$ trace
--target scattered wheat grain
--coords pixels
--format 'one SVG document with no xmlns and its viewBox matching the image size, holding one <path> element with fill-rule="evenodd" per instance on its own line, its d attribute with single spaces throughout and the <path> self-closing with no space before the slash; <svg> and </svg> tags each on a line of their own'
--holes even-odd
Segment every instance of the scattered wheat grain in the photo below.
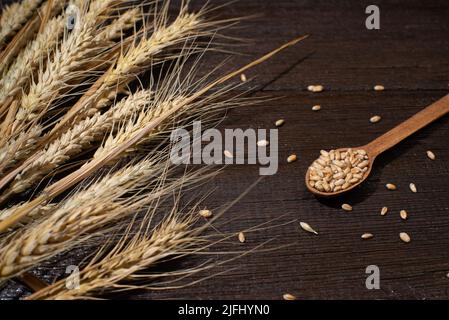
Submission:
<svg viewBox="0 0 449 320">
<path fill-rule="evenodd" d="M 401 210 L 400 212 L 400 216 L 402 220 L 406 220 L 408 218 L 408 214 L 406 210 Z"/>
<path fill-rule="evenodd" d="M 386 88 L 382 85 L 375 85 L 374 88 L 375 91 L 382 91 Z"/>
<path fill-rule="evenodd" d="M 304 222 L 300 222 L 300 225 L 302 229 L 308 232 L 318 235 L 318 232 L 313 229 L 308 223 Z"/>
<path fill-rule="evenodd" d="M 389 183 L 387 183 L 386 186 L 387 189 L 390 190 L 395 190 L 397 189 L 396 185 Z"/>
<path fill-rule="evenodd" d="M 278 127 L 282 126 L 285 122 L 285 121 L 284 119 L 280 119 L 275 122 L 275 126 Z"/>
<path fill-rule="evenodd" d="M 228 150 L 224 150 L 224 152 L 223 152 L 225 157 L 228 158 L 232 159 L 233 158 L 233 154 Z"/>
<path fill-rule="evenodd" d="M 287 159 L 287 162 L 290 163 L 295 162 L 297 160 L 297 156 L 294 154 L 290 155 Z"/>
<path fill-rule="evenodd" d="M 308 91 L 313 92 L 322 92 L 324 89 L 325 88 L 321 85 L 310 85 L 307 87 Z"/>
<path fill-rule="evenodd" d="M 293 295 L 289 293 L 285 293 L 284 295 L 283 293 L 283 299 L 286 300 L 295 300 L 297 299 L 296 296 Z"/>
<path fill-rule="evenodd" d="M 411 239 L 410 236 L 406 233 L 405 232 L 401 232 L 399 235 L 400 238 L 403 242 L 408 243 L 412 240 Z"/>
<path fill-rule="evenodd" d="M 371 123 L 376 123 L 380 121 L 381 119 L 381 117 L 377 115 L 376 115 L 370 118 L 370 120 Z"/>
<path fill-rule="evenodd" d="M 435 160 L 436 156 L 435 155 L 432 151 L 429 150 L 425 153 L 427 153 L 427 157 L 432 160 Z"/>
<path fill-rule="evenodd" d="M 205 209 L 201 210 L 200 209 L 199 213 L 202 217 L 207 218 L 211 217 L 212 215 L 212 211 Z"/>
</svg>

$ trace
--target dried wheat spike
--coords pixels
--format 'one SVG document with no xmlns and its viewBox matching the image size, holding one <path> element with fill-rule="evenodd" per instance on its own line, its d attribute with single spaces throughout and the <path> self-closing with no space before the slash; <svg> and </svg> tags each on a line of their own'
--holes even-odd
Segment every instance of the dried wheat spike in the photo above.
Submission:
<svg viewBox="0 0 449 320">
<path fill-rule="evenodd" d="M 49 21 L 44 30 L 38 34 L 35 40 L 29 43 L 26 47 L 19 55 L 9 69 L 5 76 L 0 81 L 0 104 L 4 104 L 8 97 L 14 97 L 28 86 L 26 85 L 37 69 L 40 63 L 44 61 L 49 51 L 53 49 L 57 44 L 64 29 L 65 23 L 65 16 L 60 16 Z"/>
<path fill-rule="evenodd" d="M 30 19 L 25 24 L 16 34 L 0 54 L 0 74 L 4 75 L 9 67 L 20 53 L 27 45 L 28 43 L 33 41 L 38 33 L 42 31 L 48 21 L 62 12 L 69 0 L 53 0 L 51 1 L 46 1 Z M 79 2 L 83 0 L 71 0 L 75 2 Z"/>
<path fill-rule="evenodd" d="M 72 108 L 60 122 L 56 128 L 56 130 L 61 127 L 66 126 L 68 122 L 75 122 L 109 105 L 126 85 L 154 63 L 154 59 L 159 55 L 164 53 L 167 48 L 180 44 L 185 44 L 186 41 L 202 35 L 211 34 L 217 26 L 212 22 L 205 21 L 203 17 L 203 12 L 193 13 L 186 12 L 187 8 L 184 6 L 175 21 L 168 25 L 166 21 L 165 12 L 162 13 L 162 18 L 155 22 L 155 27 L 153 32 L 149 38 L 143 37 L 137 44 L 133 44 L 125 53 L 120 56 L 115 66 L 97 81 L 95 91 L 89 92 L 89 96 L 85 99 L 82 98 L 79 103 Z"/>
<path fill-rule="evenodd" d="M 43 0 L 23 0 L 21 3 L 17 2 L 12 4 L 4 9 L 2 15 L 0 19 L 0 49 L 5 46 L 8 40 L 16 34 L 19 29 L 23 26 L 28 19 L 36 10 L 39 6 Z"/>
<path fill-rule="evenodd" d="M 103 259 L 96 257 L 80 272 L 80 287 L 75 290 L 67 290 L 65 280 L 60 281 L 32 295 L 28 299 L 61 299 L 68 300 L 94 297 L 104 291 L 113 291 L 124 281 L 134 276 L 138 277 L 140 272 L 168 258 L 172 258 L 180 255 L 200 253 L 202 240 L 201 236 L 192 231 L 192 221 L 171 214 L 148 236 L 139 234 L 130 239 L 128 243 L 119 242 Z M 163 275 L 148 274 L 142 277 L 153 280 L 171 274 L 168 272 Z"/>
<path fill-rule="evenodd" d="M 18 223 L 34 209 L 43 203 L 47 203 L 52 199 L 66 190 L 100 169 L 112 159 L 119 157 L 122 153 L 131 148 L 143 140 L 165 121 L 187 106 L 193 104 L 198 100 L 205 97 L 204 101 L 207 101 L 207 94 L 213 89 L 223 84 L 237 75 L 267 60 L 284 49 L 290 47 L 307 38 L 307 36 L 301 36 L 287 43 L 240 68 L 224 75 L 215 80 L 204 84 L 202 83 L 195 87 L 195 91 L 189 96 L 181 102 L 177 101 L 169 111 L 165 112 L 155 119 L 147 124 L 136 132 L 131 138 L 122 143 L 100 158 L 94 159 L 60 180 L 47 187 L 39 196 L 25 204 L 16 210 L 6 219 L 0 222 L 0 232 L 4 232 Z"/>
<path fill-rule="evenodd" d="M 29 189 L 46 175 L 50 173 L 61 165 L 80 153 L 90 147 L 92 143 L 103 140 L 115 123 L 119 123 L 139 113 L 150 101 L 152 94 L 150 90 L 141 90 L 123 99 L 103 114 L 97 113 L 95 115 L 80 122 L 43 150 L 38 153 L 38 157 L 31 163 L 19 174 L 14 179 L 8 189 L 1 194 L 0 198 L 0 202 L 3 202 L 11 196 Z"/>
<path fill-rule="evenodd" d="M 136 206 L 149 201 L 164 194 L 168 194 L 173 187 L 178 185 L 176 181 L 164 187 L 163 191 L 156 189 L 156 195 L 149 193 L 135 197 L 126 196 L 131 192 L 140 188 L 146 187 L 150 188 L 149 183 L 153 181 L 157 185 L 158 179 L 162 179 L 165 168 L 165 163 L 160 163 L 157 157 L 121 169 L 104 177 L 97 182 L 84 189 L 79 191 L 64 201 L 37 223 L 25 228 L 19 229 L 12 237 L 5 239 L 0 247 L 0 283 L 5 280 L 22 272 L 62 251 L 69 249 L 80 241 L 89 238 L 95 230 L 118 218 L 123 218 L 126 214 L 135 213 Z M 33 214 L 42 215 L 41 211 Z"/>
<path fill-rule="evenodd" d="M 156 24 L 155 30 L 149 39 L 143 38 L 120 58 L 116 66 L 102 78 L 103 82 L 99 89 L 93 94 L 88 97 L 85 102 L 81 98 L 81 109 L 74 112 L 69 111 L 68 116 L 75 114 L 80 120 L 79 114 L 91 115 L 101 108 L 108 105 L 124 87 L 127 83 L 134 79 L 136 75 L 144 70 L 149 66 L 156 55 L 161 53 L 168 47 L 185 42 L 185 41 L 201 35 L 211 34 L 218 23 L 204 21 L 202 11 L 194 14 L 190 14 L 186 12 L 186 7 L 183 7 L 180 14 L 172 24 L 165 26 L 165 11 L 161 19 Z M 30 121 L 39 115 L 36 111 L 42 112 L 47 105 L 41 101 L 51 99 L 51 84 L 45 86 L 35 85 L 36 89 L 31 88 L 30 93 L 23 98 L 22 105 L 17 114 L 15 123 L 13 126 L 13 131 L 20 127 L 20 123 Z M 37 92 L 42 92 L 46 92 L 37 99 Z M 10 161 L 16 164 L 20 159 L 15 158 Z M 30 154 L 34 151 L 29 149 L 26 153 Z M 9 167 L 13 165 L 8 164 Z"/>
<path fill-rule="evenodd" d="M 19 133 L 17 137 L 11 138 L 4 146 L 0 148 L 0 174 L 4 174 L 7 170 L 14 166 L 17 162 L 29 156 L 33 150 L 42 132 L 42 126 L 32 126 L 29 131 L 25 132 L 25 131 Z"/>
<path fill-rule="evenodd" d="M 13 132 L 23 127 L 23 125 L 34 120 L 42 114 L 45 110 L 49 108 L 52 102 L 67 84 L 80 77 L 79 71 L 94 58 L 105 49 L 105 44 L 101 41 L 95 41 L 98 19 L 97 15 L 106 15 L 109 8 L 116 0 L 97 0 L 92 2 L 87 13 L 82 14 L 76 22 L 74 29 L 62 43 L 51 59 L 47 64 L 45 69 L 38 72 L 37 80 L 32 83 L 28 93 L 22 96 L 21 101 L 21 105 L 17 113 L 15 121 L 13 125 Z"/>
<path fill-rule="evenodd" d="M 104 13 L 101 19 L 95 15 L 112 9 L 107 6 L 120 2 L 126 3 L 130 0 L 97 0 L 91 4 L 91 8 L 78 23 L 79 27 L 64 41 L 44 70 L 40 70 L 37 82 L 33 82 L 28 93 L 22 96 L 20 106 L 15 117 L 15 121 L 11 124 L 12 135 L 17 132 L 24 137 L 28 135 L 30 140 L 36 142 L 39 136 L 34 136 L 40 124 L 33 124 L 31 131 L 23 131 L 30 122 L 38 120 L 58 94 L 62 90 L 74 79 L 80 79 L 79 69 L 92 62 L 92 58 L 98 53 L 111 47 L 111 40 L 105 36 L 116 36 L 116 30 L 130 27 L 140 16 L 136 10 L 132 9 L 108 26 L 99 34 L 95 34 L 95 26 L 106 18 Z M 0 167 L 0 172 L 12 167 L 34 151 L 37 144 L 20 144 L 20 140 L 11 139 L 0 148 L 20 150 L 18 154 L 8 153 Z"/>
</svg>

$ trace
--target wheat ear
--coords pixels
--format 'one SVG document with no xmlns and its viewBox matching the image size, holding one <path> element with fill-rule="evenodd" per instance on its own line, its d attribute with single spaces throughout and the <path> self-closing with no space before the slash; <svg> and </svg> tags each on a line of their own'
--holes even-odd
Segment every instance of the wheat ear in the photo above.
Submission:
<svg viewBox="0 0 449 320">
<path fill-rule="evenodd" d="M 127 150 L 141 141 L 160 125 L 168 118 L 173 116 L 176 112 L 205 95 L 212 89 L 222 84 L 245 71 L 265 61 L 281 51 L 307 38 L 307 36 L 302 36 L 287 43 L 256 60 L 205 85 L 193 94 L 181 102 L 179 101 L 169 110 L 147 124 L 142 128 L 128 140 L 114 147 L 111 151 L 96 159 L 86 164 L 78 170 L 68 175 L 45 189 L 43 193 L 33 200 L 25 204 L 16 210 L 6 219 L 0 222 L 0 232 L 3 232 L 16 224 L 38 206 L 52 199 L 66 190 L 92 174 Z"/>
<path fill-rule="evenodd" d="M 101 40 L 95 41 L 93 39 L 99 39 L 99 36 L 95 34 L 93 26 L 98 23 L 96 14 L 100 14 L 105 10 L 109 9 L 107 4 L 111 5 L 118 0 L 95 0 L 103 5 L 92 6 L 95 2 L 90 6 L 95 8 L 95 10 L 89 11 L 78 31 L 71 34 L 67 40 L 63 42 L 60 49 L 56 53 L 52 61 L 48 63 L 45 72 L 39 74 L 39 81 L 32 84 L 29 93 L 22 97 L 21 104 L 17 112 L 15 121 L 10 125 L 4 124 L 5 127 L 9 127 L 12 134 L 19 131 L 22 136 L 28 135 L 30 140 L 35 141 L 40 137 L 35 135 L 38 131 L 35 127 L 41 125 L 33 125 L 31 132 L 23 127 L 32 121 L 37 121 L 43 114 L 57 93 L 63 89 L 66 85 L 65 83 L 75 78 L 79 78 L 79 74 L 75 71 L 84 64 L 91 62 L 93 56 L 100 51 L 105 44 L 110 43 L 110 39 L 102 36 Z M 0 171 L 4 172 L 29 155 L 36 149 L 36 144 L 18 144 L 22 140 L 12 139 L 2 146 L 6 149 L 22 150 L 20 154 L 13 155 L 12 158 L 5 158 L 0 167 Z M 100 35 L 109 36 L 115 36 L 118 25 L 122 28 L 130 26 L 135 21 L 137 12 L 130 9 L 132 16 L 125 14 L 123 19 L 119 19 L 114 23 L 107 27 Z"/>
<path fill-rule="evenodd" d="M 41 4 L 42 0 L 24 0 L 19 3 L 14 3 L 9 6 L 5 8 L 0 19 L 0 49 L 5 46 L 8 40 L 16 34 L 19 29 L 23 26 L 28 19 L 35 11 L 38 7 Z"/>
<path fill-rule="evenodd" d="M 115 98 L 117 93 L 152 63 L 154 58 L 168 48 L 178 44 L 185 43 L 186 40 L 202 35 L 212 33 L 214 22 L 205 22 L 200 11 L 194 14 L 186 12 L 186 8 L 183 8 L 174 22 L 166 27 L 164 15 L 156 25 L 153 32 L 149 38 L 143 37 L 138 43 L 131 46 L 126 53 L 120 56 L 115 66 L 106 72 L 79 101 L 76 105 L 72 107 L 47 137 L 50 141 L 61 128 L 67 127 L 68 124 L 74 122 L 74 118 L 78 119 L 106 106 Z"/>
<path fill-rule="evenodd" d="M 0 83 L 5 83 L 5 86 L 0 88 L 0 96 L 13 95 L 22 89 L 20 85 L 28 80 L 28 75 L 39 62 L 42 57 L 42 54 L 46 54 L 47 49 L 54 45 L 51 40 L 57 41 L 59 29 L 64 27 L 66 17 L 62 16 L 51 20 L 43 32 L 38 37 L 22 55 L 18 57 L 15 67 L 11 71 Z M 110 42 L 119 37 L 122 30 L 126 30 L 132 27 L 140 18 L 140 14 L 139 9 L 135 8 L 127 11 L 119 18 L 105 28 L 97 37 Z M 22 138 L 28 135 L 28 139 L 34 144 L 22 145 L 13 139 L 4 147 L 5 151 L 13 148 L 21 151 L 21 153 L 12 158 L 15 161 L 2 170 L 2 172 L 13 166 L 18 162 L 28 156 L 33 150 L 35 143 L 40 135 L 41 130 L 37 130 L 38 125 L 32 127 L 30 131 L 21 133 Z M 8 158 L 6 155 L 11 155 L 11 153 L 3 152 L 2 163 L 6 163 Z"/>
<path fill-rule="evenodd" d="M 17 227 L 21 227 L 30 223 L 33 221 L 37 220 L 42 217 L 48 215 L 55 210 L 57 204 L 53 203 L 45 205 L 44 205 L 34 209 L 29 215 L 26 219 L 24 219 L 22 224 Z M 15 205 L 11 207 L 0 211 L 0 221 L 4 220 L 5 219 L 17 209 L 20 205 Z M 12 231 L 14 231 L 13 228 Z M 0 237 L 3 238 L 5 237 Z"/>
<path fill-rule="evenodd" d="M 20 132 L 17 136 L 12 138 L 4 145 L 0 149 L 0 173 L 4 174 L 4 172 L 18 163 L 19 161 L 28 157 L 34 149 L 36 144 L 37 143 L 42 132 L 42 126 L 32 126 L 28 131 L 24 131 Z"/>
<path fill-rule="evenodd" d="M 16 58 L 24 47 L 33 40 L 38 31 L 42 31 L 47 22 L 52 18 L 58 15 L 64 8 L 68 0 L 47 0 L 34 15 L 19 31 L 0 54 L 0 74 L 4 75 L 7 69 Z M 83 1 L 81 0 L 72 0 L 75 1 Z"/>
<path fill-rule="evenodd" d="M 167 75 L 164 79 L 160 79 L 156 87 L 153 88 L 154 94 L 153 98 L 148 102 L 148 107 L 143 109 L 139 115 L 121 123 L 117 130 L 111 133 L 94 154 L 93 158 L 98 159 L 103 157 L 112 151 L 115 147 L 124 143 L 129 140 L 149 124 L 155 121 L 162 116 L 169 114 L 153 131 L 139 141 L 135 146 L 124 151 L 119 157 L 122 157 L 137 150 L 143 145 L 152 142 L 155 138 L 160 137 L 165 138 L 167 133 L 171 133 L 170 128 L 179 128 L 183 126 L 193 119 L 204 119 L 218 110 L 229 109 L 243 104 L 247 106 L 257 102 L 248 100 L 245 101 L 237 96 L 228 93 L 229 91 L 237 86 L 225 86 L 210 93 L 204 95 L 193 101 L 186 103 L 194 93 L 196 89 L 208 81 L 211 74 L 208 74 L 198 80 L 194 80 L 198 63 L 201 59 L 202 55 L 199 56 L 197 60 L 189 70 L 185 71 L 185 62 L 189 60 L 190 53 L 186 50 L 188 52 L 182 52 L 181 56 L 175 64 L 167 71 Z M 179 104 L 184 106 L 172 113 L 172 109 L 176 108 Z M 185 75 L 182 79 L 179 74 Z"/>
<path fill-rule="evenodd" d="M 43 144 L 54 139 L 61 128 L 66 127 L 69 122 L 75 117 L 79 118 L 80 114 L 88 115 L 93 114 L 99 109 L 103 108 L 108 105 L 122 89 L 125 85 L 135 78 L 137 73 L 139 73 L 151 64 L 152 59 L 164 49 L 177 44 L 183 43 L 192 37 L 211 33 L 215 24 L 212 22 L 205 22 L 202 17 L 202 12 L 191 14 L 186 13 L 186 9 L 183 8 L 175 21 L 171 24 L 167 26 L 163 25 L 155 28 L 154 32 L 150 38 L 142 38 L 138 44 L 133 46 L 123 55 L 119 59 L 114 68 L 112 68 L 101 77 L 97 81 L 93 86 L 94 90 L 85 94 L 49 134 L 45 138 L 45 140 L 40 143 Z M 5 161 L 3 165 L 9 168 L 23 159 L 15 158 L 9 161 Z M 29 150 L 24 150 L 21 152 L 30 155 L 34 150 L 37 144 L 29 145 Z M 6 170 L 0 166 L 0 171 L 5 172 Z M 28 114 L 28 110 L 24 109 L 23 113 Z M 17 148 L 24 149 L 24 146 L 18 146 Z M 10 175 L 7 180 L 14 176 Z M 165 19 L 161 19 L 165 24 Z M 4 180 L 2 185 L 5 185 Z"/>
<path fill-rule="evenodd" d="M 111 42 L 121 39 L 122 33 L 127 30 L 132 28 L 141 18 L 141 13 L 139 7 L 133 8 L 128 10 L 122 15 L 115 20 L 102 31 L 97 37 L 100 39 L 106 39 Z"/>
<path fill-rule="evenodd" d="M 52 143 L 45 149 L 40 151 L 38 157 L 23 170 L 20 174 L 16 176 L 7 190 L 3 192 L 0 198 L 0 203 L 4 201 L 14 194 L 20 193 L 30 188 L 43 177 L 67 161 L 72 157 L 80 153 L 90 147 L 92 143 L 102 140 L 107 134 L 115 123 L 119 123 L 129 118 L 144 108 L 149 102 L 152 94 L 150 90 L 141 90 L 123 99 L 103 114 L 97 113 L 95 115 L 80 122 Z"/>
<path fill-rule="evenodd" d="M 28 299 L 61 299 L 65 300 L 78 299 L 87 299 L 92 298 L 104 291 L 112 291 L 118 287 L 122 281 L 127 280 L 148 268 L 154 266 L 167 259 L 200 251 L 199 247 L 203 241 L 200 236 L 192 232 L 192 219 L 188 217 L 181 217 L 171 214 L 158 227 L 154 229 L 150 236 L 138 235 L 131 239 L 128 244 L 119 243 L 110 253 L 101 259 L 95 259 L 84 268 L 80 273 L 80 286 L 74 290 L 67 290 L 65 280 L 59 281 L 54 284 L 43 289 L 28 297 Z M 147 275 L 148 279 L 152 276 Z"/>
<path fill-rule="evenodd" d="M 129 204 L 136 200 L 131 197 L 125 197 L 125 195 L 136 188 L 145 186 L 151 180 L 157 181 L 165 167 L 152 160 L 146 160 L 108 175 L 84 190 L 79 191 L 61 204 L 51 213 L 36 224 L 18 231 L 10 238 L 4 240 L 0 250 L 0 282 L 10 277 L 18 274 L 60 252 L 66 250 L 82 240 L 82 235 L 89 238 L 92 234 L 90 232 L 102 225 L 124 216 L 125 212 L 135 212 Z M 151 199 L 151 193 L 147 195 L 147 199 Z M 123 209 L 114 213 L 119 207 Z"/>
<path fill-rule="evenodd" d="M 181 179 L 170 178 L 170 171 L 167 166 L 165 156 L 161 157 L 156 153 L 152 159 L 143 160 L 105 176 L 90 186 L 76 193 L 48 212 L 32 212 L 36 216 L 44 216 L 35 223 L 19 230 L 3 240 L 0 250 L 0 283 L 12 277 L 20 274 L 32 267 L 66 250 L 99 234 L 110 223 L 126 217 L 137 212 L 154 201 L 160 201 L 169 196 L 175 190 L 198 181 L 208 176 L 203 174 L 204 171 L 186 175 Z"/>
<path fill-rule="evenodd" d="M 47 64 L 45 70 L 38 73 L 38 78 L 36 82 L 32 83 L 28 93 L 21 98 L 21 106 L 18 111 L 16 116 L 16 120 L 13 126 L 13 132 L 23 127 L 23 122 L 28 123 L 36 119 L 51 103 L 54 98 L 59 94 L 66 84 L 80 76 L 78 72 L 85 65 L 89 63 L 91 59 L 106 49 L 103 41 L 95 42 L 96 28 L 98 21 L 98 15 L 102 16 L 106 15 L 111 6 L 117 0 L 96 0 L 91 4 L 87 13 L 83 14 L 76 23 L 73 32 L 62 43 L 60 47 L 54 54 L 53 58 Z"/>
<path fill-rule="evenodd" d="M 7 97 L 14 97 L 25 88 L 26 91 L 26 84 L 35 72 L 40 62 L 46 58 L 48 51 L 55 47 L 64 29 L 65 23 L 65 16 L 60 16 L 49 21 L 43 32 L 38 34 L 35 40 L 29 43 L 26 48 L 22 51 L 11 66 L 6 74 L 0 81 L 0 105 L 6 102 Z"/>
</svg>

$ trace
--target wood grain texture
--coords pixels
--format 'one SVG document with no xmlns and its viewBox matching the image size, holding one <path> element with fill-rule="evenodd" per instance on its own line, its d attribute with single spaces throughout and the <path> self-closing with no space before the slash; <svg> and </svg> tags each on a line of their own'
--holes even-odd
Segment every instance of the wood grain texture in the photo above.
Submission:
<svg viewBox="0 0 449 320">
<path fill-rule="evenodd" d="M 295 220 L 307 222 L 319 232 L 318 236 L 301 231 L 297 222 L 246 235 L 246 244 L 239 244 L 235 237 L 236 248 L 244 250 L 272 239 L 264 248 L 278 248 L 268 252 L 255 252 L 215 269 L 206 275 L 230 271 L 189 287 L 172 291 L 126 293 L 120 297 L 138 299 L 280 299 L 286 291 L 302 299 L 449 299 L 449 190 L 449 116 L 443 117 L 383 154 L 377 159 L 370 177 L 361 187 L 342 198 L 319 200 L 306 191 L 304 175 L 308 166 L 317 156 L 320 149 L 364 145 L 448 93 L 449 74 L 449 4 L 446 0 L 426 1 L 376 1 L 381 11 L 381 30 L 371 31 L 365 29 L 365 8 L 370 1 L 340 1 L 332 0 L 288 1 L 242 0 L 220 10 L 226 16 L 261 14 L 258 18 L 245 22 L 235 34 L 252 40 L 254 44 L 238 49 L 247 55 L 236 57 L 225 68 L 238 67 L 297 36 L 308 32 L 311 38 L 245 74 L 251 81 L 244 86 L 259 90 L 257 94 L 279 98 L 256 107 L 231 110 L 220 128 L 272 128 L 278 118 L 287 120 L 279 132 L 279 150 L 280 164 L 278 173 L 263 180 L 222 218 L 220 231 L 237 232 L 274 219 L 273 225 Z M 207 200 L 208 207 L 220 206 L 235 199 L 258 179 L 258 166 L 228 166 L 223 173 L 206 186 L 204 190 L 217 189 Z M 365 286 L 365 268 L 373 264 L 380 267 L 381 290 L 367 290 Z M 12 285 L 2 291 L 3 298 L 18 298 L 25 292 L 23 288 Z M 49 281 L 54 280 L 50 265 L 35 271 Z M 310 93 L 305 88 L 311 84 L 323 84 L 326 90 L 321 93 Z M 398 232 L 407 232 L 413 240 L 408 245 L 400 241 Z M 343 212 L 339 207 L 344 201 L 354 206 L 353 213 Z M 300 156 L 297 162 L 288 165 L 285 160 L 291 152 Z M 398 217 L 401 209 L 408 210 L 409 218 L 405 223 Z M 383 117 L 379 123 L 371 124 L 368 119 L 377 113 Z M 359 236 L 366 232 L 374 233 L 374 239 L 362 241 Z M 388 182 L 396 184 L 398 191 L 389 191 L 383 186 Z M 374 84 L 383 84 L 387 90 L 380 92 L 372 91 Z M 425 155 L 430 148 L 436 155 L 436 160 L 431 162 Z M 419 193 L 413 193 L 407 188 L 410 181 L 416 184 Z M 380 217 L 381 206 L 389 206 L 388 215 Z M 316 104 L 323 106 L 319 112 L 312 112 L 311 107 Z M 213 1 L 214 5 L 226 1 Z"/>
</svg>

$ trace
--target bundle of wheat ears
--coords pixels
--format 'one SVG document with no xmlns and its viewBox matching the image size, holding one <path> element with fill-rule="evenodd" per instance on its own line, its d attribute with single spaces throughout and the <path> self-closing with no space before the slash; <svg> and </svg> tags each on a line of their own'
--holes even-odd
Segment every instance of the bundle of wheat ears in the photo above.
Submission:
<svg viewBox="0 0 449 320">
<path fill-rule="evenodd" d="M 210 118 L 218 110 L 252 104 L 256 101 L 232 93 L 238 84 L 233 78 L 304 38 L 297 38 L 238 69 L 223 73 L 223 63 L 200 77 L 201 64 L 205 56 L 229 51 L 225 46 L 237 40 L 226 36 L 226 30 L 240 21 L 238 17 L 223 19 L 216 18 L 217 8 L 205 5 L 194 11 L 187 0 L 175 6 L 167 1 L 99 0 L 22 0 L 4 8 L 0 20 L 0 284 L 32 277 L 33 269 L 42 264 L 56 262 L 61 255 L 79 246 L 88 246 L 92 253 L 88 261 L 81 261 L 77 290 L 70 290 L 64 278 L 52 284 L 29 285 L 35 292 L 28 299 L 84 299 L 101 297 L 106 292 L 139 288 L 177 288 L 176 281 L 214 264 L 200 264 L 193 268 L 153 273 L 147 271 L 163 261 L 207 252 L 217 240 L 204 232 L 220 215 L 206 221 L 198 219 L 199 200 L 190 199 L 189 206 L 180 206 L 180 199 L 187 187 L 194 186 L 215 174 L 217 169 L 204 167 L 196 170 L 176 167 L 170 161 L 170 132 L 195 120 Z"/>
</svg>

